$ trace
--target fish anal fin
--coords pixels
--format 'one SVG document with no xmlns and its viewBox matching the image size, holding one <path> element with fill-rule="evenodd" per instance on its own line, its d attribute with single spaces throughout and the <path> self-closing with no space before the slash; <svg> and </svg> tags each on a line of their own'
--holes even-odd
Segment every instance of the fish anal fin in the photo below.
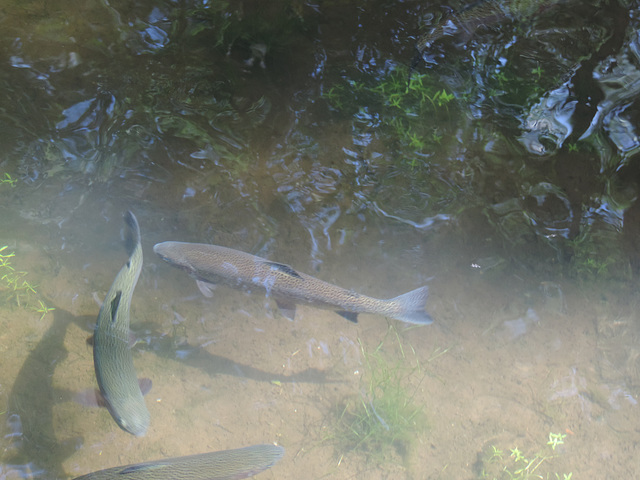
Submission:
<svg viewBox="0 0 640 480">
<path fill-rule="evenodd" d="M 196 283 L 200 291 L 204 296 L 208 298 L 212 298 L 213 297 L 213 293 L 212 289 L 214 286 L 213 284 L 200 280 L 196 280 Z"/>
<path fill-rule="evenodd" d="M 280 311 L 288 320 L 292 321 L 295 319 L 296 307 L 295 303 L 288 301 L 289 300 L 276 299 L 276 303 Z"/>
<path fill-rule="evenodd" d="M 358 323 L 358 313 L 354 312 L 344 311 L 336 311 L 336 313 L 349 321 L 353 323 Z"/>
<path fill-rule="evenodd" d="M 302 277 L 296 270 L 289 266 L 281 263 L 265 261 L 264 264 L 268 266 L 272 269 L 293 277 L 302 279 Z"/>
</svg>

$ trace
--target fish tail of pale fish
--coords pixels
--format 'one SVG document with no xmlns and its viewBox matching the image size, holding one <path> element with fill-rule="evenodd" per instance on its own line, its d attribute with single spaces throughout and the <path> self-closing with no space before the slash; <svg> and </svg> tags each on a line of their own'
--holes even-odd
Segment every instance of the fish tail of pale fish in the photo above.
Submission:
<svg viewBox="0 0 640 480">
<path fill-rule="evenodd" d="M 127 211 L 124 216 L 124 220 L 126 224 L 127 228 L 125 230 L 125 242 L 124 242 L 127 254 L 129 257 L 133 256 L 134 252 L 136 248 L 141 242 L 141 238 L 140 229 L 136 218 L 131 211 Z"/>
<path fill-rule="evenodd" d="M 425 325 L 431 324 L 433 321 L 432 317 L 425 311 L 425 306 L 428 296 L 428 286 L 424 286 L 389 300 L 389 303 L 395 305 L 394 312 L 387 316 L 407 323 Z"/>
</svg>

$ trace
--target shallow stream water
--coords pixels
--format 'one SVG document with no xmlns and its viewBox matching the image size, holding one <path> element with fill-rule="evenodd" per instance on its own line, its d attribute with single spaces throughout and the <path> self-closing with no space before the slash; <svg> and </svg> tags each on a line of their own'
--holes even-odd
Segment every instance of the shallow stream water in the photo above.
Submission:
<svg viewBox="0 0 640 480">
<path fill-rule="evenodd" d="M 0 478 L 70 478 L 112 466 L 264 443 L 283 445 L 285 458 L 258 478 L 466 479 L 515 478 L 637 478 L 640 422 L 639 180 L 640 4 L 629 0 L 548 2 L 534 10 L 503 1 L 500 15 L 473 14 L 460 2 L 443 3 L 366 1 L 320 2 L 99 1 L 7 2 L 0 9 L 0 248 L 0 378 Z M 417 326 L 363 313 L 356 325 L 329 311 L 300 306 L 294 321 L 286 320 L 271 299 L 219 286 L 208 299 L 187 275 L 153 255 L 153 244 L 168 240 L 220 244 L 257 255 L 375 298 L 390 298 L 428 284 L 431 325 Z M 154 385 L 145 399 L 152 418 L 148 433 L 139 439 L 119 429 L 106 410 L 74 402 L 76 393 L 96 387 L 90 336 L 103 298 L 126 258 L 121 235 L 125 210 L 138 216 L 145 262 L 131 305 L 135 368 Z M 443 24 L 448 28 L 421 55 L 407 83 L 417 40 Z"/>
</svg>

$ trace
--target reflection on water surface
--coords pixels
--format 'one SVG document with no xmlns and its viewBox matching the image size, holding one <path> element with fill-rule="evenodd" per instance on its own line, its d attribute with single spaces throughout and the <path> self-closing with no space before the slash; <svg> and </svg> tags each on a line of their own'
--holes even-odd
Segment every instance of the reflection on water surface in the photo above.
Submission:
<svg viewBox="0 0 640 480">
<path fill-rule="evenodd" d="M 429 4 L 417 2 L 352 2 L 317 4 L 295 0 L 279 2 L 56 2 L 7 5 L 1 12 L 0 137 L 4 154 L 0 162 L 0 254 L 15 253 L 0 270 L 0 350 L 0 478 L 68 478 L 111 466 L 269 442 L 285 446 L 286 456 L 265 478 L 411 478 L 480 478 L 518 470 L 517 448 L 526 459 L 545 458 L 536 473 L 594 478 L 636 476 L 637 402 L 640 380 L 636 286 L 640 256 L 638 237 L 638 81 L 640 68 L 639 5 L 631 0 L 572 2 L 492 2 Z M 269 299 L 220 288 L 204 299 L 193 283 L 155 258 L 151 246 L 169 240 L 215 243 L 283 262 L 324 280 L 379 298 L 389 298 L 429 282 L 433 326 L 413 329 L 365 314 L 355 326 L 331 313 L 302 307 L 294 323 L 282 318 Z M 137 439 L 119 430 L 106 412 L 74 404 L 72 395 L 95 385 L 91 349 L 86 344 L 102 299 L 125 258 L 119 237 L 122 212 L 130 208 L 140 220 L 145 261 L 133 301 L 134 361 L 139 374 L 154 381 L 146 401 L 152 420 L 147 436 Z M 417 41 L 430 31 L 440 31 L 423 51 L 407 83 Z M 356 438 L 343 435 L 345 423 Z"/>
</svg>

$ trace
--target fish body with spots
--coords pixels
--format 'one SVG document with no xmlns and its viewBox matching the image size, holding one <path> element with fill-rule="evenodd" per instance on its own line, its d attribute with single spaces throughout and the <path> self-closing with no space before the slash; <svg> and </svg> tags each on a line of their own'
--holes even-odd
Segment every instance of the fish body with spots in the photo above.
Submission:
<svg viewBox="0 0 640 480">
<path fill-rule="evenodd" d="M 382 315 L 408 323 L 419 324 L 428 324 L 433 321 L 424 308 L 428 295 L 428 287 L 424 286 L 403 295 L 387 300 L 370 297 L 332 284 L 298 271 L 287 265 L 275 262 L 237 250 L 221 246 L 205 244 L 181 242 L 165 242 L 154 245 L 154 252 L 171 265 L 184 270 L 198 281 L 202 291 L 207 294 L 206 284 L 221 284 L 250 291 L 259 290 L 274 298 L 283 314 L 291 320 L 295 317 L 296 304 L 304 304 L 319 308 L 333 310 L 352 322 L 356 322 L 358 313 L 366 313 Z"/>
</svg>

